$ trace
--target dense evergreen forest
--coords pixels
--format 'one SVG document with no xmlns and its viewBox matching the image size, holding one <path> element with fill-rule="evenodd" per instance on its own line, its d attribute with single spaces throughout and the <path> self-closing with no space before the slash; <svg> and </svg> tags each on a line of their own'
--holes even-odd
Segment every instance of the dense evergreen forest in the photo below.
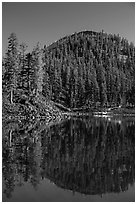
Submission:
<svg viewBox="0 0 137 204">
<path fill-rule="evenodd" d="M 82 32 L 72 34 L 74 35 L 67 36 L 48 46 L 41 47 L 39 43 L 34 48 L 31 53 L 28 53 L 26 43 L 19 44 L 17 39 L 16 34 L 12 33 L 8 40 L 8 47 L 2 62 L 2 82 L 3 100 L 4 108 L 7 104 L 13 105 L 22 104 L 22 108 L 26 104 L 26 100 L 30 104 L 31 108 L 35 110 L 35 107 L 42 106 L 37 104 L 49 103 L 52 102 L 52 105 L 58 104 L 63 107 L 69 108 L 69 110 L 81 109 L 87 109 L 89 110 L 96 107 L 108 107 L 119 106 L 128 107 L 126 106 L 134 107 L 135 103 L 135 48 L 133 44 L 128 42 L 125 38 L 121 38 L 119 35 L 107 34 L 103 32 L 84 31 Z"/>
<path fill-rule="evenodd" d="M 36 189 L 44 179 L 48 179 L 60 187 L 84 194 L 95 195 L 101 195 L 105 193 L 126 191 L 130 185 L 134 185 L 135 175 L 135 128 L 134 117 L 123 117 L 127 110 L 134 113 L 135 99 L 135 49 L 134 45 L 118 35 L 108 34 L 103 32 L 83 31 L 62 38 L 50 45 L 41 47 L 40 43 L 37 43 L 32 52 L 28 52 L 26 43 L 19 43 L 16 34 L 12 32 L 9 37 L 7 50 L 2 61 L 2 106 L 3 119 L 8 119 L 3 121 L 2 131 L 3 141 L 3 147 L 2 151 L 3 157 L 3 182 L 4 186 L 3 191 L 7 198 L 10 198 L 17 186 L 22 186 L 29 182 Z M 89 117 L 89 112 L 98 114 L 105 110 L 107 110 L 107 118 Z M 83 117 L 77 117 L 82 109 L 82 114 L 87 111 Z M 118 111 L 123 114 L 115 117 Z"/>
</svg>

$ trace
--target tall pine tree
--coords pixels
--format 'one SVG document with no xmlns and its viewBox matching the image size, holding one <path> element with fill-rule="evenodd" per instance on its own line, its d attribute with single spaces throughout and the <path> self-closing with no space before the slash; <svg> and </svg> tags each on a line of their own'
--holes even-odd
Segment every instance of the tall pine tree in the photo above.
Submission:
<svg viewBox="0 0 137 204">
<path fill-rule="evenodd" d="M 7 81 L 7 89 L 9 90 L 10 94 L 10 103 L 12 104 L 14 102 L 13 98 L 16 88 L 17 90 L 18 84 L 18 80 L 19 68 L 19 64 L 18 47 L 18 41 L 15 33 L 11 33 L 11 34 L 8 39 L 8 48 L 5 58 L 5 65 L 7 76 L 8 74 Z"/>
</svg>

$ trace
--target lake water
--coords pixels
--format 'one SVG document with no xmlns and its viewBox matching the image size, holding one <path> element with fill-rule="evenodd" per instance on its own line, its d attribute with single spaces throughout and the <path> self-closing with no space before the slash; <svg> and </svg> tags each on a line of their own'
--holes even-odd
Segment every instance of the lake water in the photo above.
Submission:
<svg viewBox="0 0 137 204">
<path fill-rule="evenodd" d="M 106 118 L 90 117 L 74 118 L 75 117 L 56 123 L 52 122 L 48 123 L 44 121 L 30 123 L 27 121 L 15 123 L 3 123 L 3 179 L 3 201 L 10 202 L 36 202 L 65 201 L 69 202 L 74 201 L 81 202 L 91 201 L 106 202 L 135 201 L 135 122 L 134 118 Z"/>
</svg>

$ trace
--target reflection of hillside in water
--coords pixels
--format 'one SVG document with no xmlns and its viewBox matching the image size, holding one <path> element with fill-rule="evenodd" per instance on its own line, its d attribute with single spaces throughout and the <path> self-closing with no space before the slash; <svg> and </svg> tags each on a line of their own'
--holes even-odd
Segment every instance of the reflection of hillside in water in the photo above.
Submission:
<svg viewBox="0 0 137 204">
<path fill-rule="evenodd" d="M 26 129 L 20 128 L 16 125 L 9 128 L 5 128 L 3 132 L 3 162 L 4 192 L 8 198 L 10 197 L 12 192 L 18 185 L 22 185 L 26 182 L 30 182 L 36 189 L 40 185 L 40 181 L 45 178 L 48 178 L 59 186 L 65 189 L 68 189 L 86 194 L 100 194 L 110 192 L 116 192 L 127 191 L 129 184 L 134 184 L 135 164 L 135 156 L 134 141 L 135 137 L 134 128 L 134 120 L 127 121 L 92 118 L 84 118 L 79 120 L 73 119 L 67 120 L 59 124 L 49 126 L 43 124 L 34 126 L 36 128 Z"/>
</svg>

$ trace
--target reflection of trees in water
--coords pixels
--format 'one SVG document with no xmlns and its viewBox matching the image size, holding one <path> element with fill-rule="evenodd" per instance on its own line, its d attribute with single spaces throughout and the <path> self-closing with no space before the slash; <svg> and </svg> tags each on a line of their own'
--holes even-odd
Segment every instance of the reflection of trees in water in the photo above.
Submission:
<svg viewBox="0 0 137 204">
<path fill-rule="evenodd" d="M 40 169 L 37 165 L 37 157 L 38 159 L 37 148 L 39 143 L 39 139 L 36 134 L 32 131 L 28 132 L 26 132 L 26 125 L 24 129 L 18 125 L 18 126 L 13 125 L 9 127 L 8 129 L 6 125 L 3 132 L 3 174 L 5 186 L 5 193 L 7 197 L 10 197 L 10 193 L 13 188 L 14 191 L 14 187 L 17 185 L 21 186 L 25 182 L 30 182 L 35 186 L 36 186 L 38 182 L 36 182 L 38 175 L 38 169 Z M 12 182 L 10 182 L 10 178 L 12 177 L 13 178 Z M 9 143 L 10 138 L 11 137 L 11 143 L 10 141 Z M 12 131 L 12 138 L 11 133 L 11 129 Z M 10 191 L 9 193 L 9 189 L 11 189 Z"/>
<path fill-rule="evenodd" d="M 134 181 L 134 127 L 133 123 L 127 124 L 112 123 L 107 121 L 97 120 L 92 119 L 91 121 L 87 120 L 83 121 L 79 121 L 71 120 L 66 122 L 62 128 L 62 133 L 64 130 L 64 134 L 60 134 L 59 128 L 56 129 L 56 135 L 54 132 L 54 127 L 52 128 L 51 135 L 51 141 L 49 142 L 45 136 L 45 143 L 42 144 L 42 150 L 46 168 L 45 171 L 45 177 L 48 176 L 52 180 L 58 185 L 64 188 L 70 189 L 74 191 L 78 191 L 89 194 L 99 194 L 107 192 L 118 192 L 122 191 L 127 190 L 129 182 L 131 185 Z M 45 145 L 47 148 L 45 152 Z"/>
<path fill-rule="evenodd" d="M 10 197 L 12 192 L 14 191 L 15 186 L 24 184 L 24 182 L 30 182 L 36 189 L 42 178 L 48 178 L 60 187 L 87 194 L 100 194 L 108 192 L 118 192 L 128 190 L 128 185 L 134 183 L 134 139 L 135 139 L 134 132 L 134 121 L 123 121 L 117 120 L 111 121 L 103 119 L 87 118 L 88 119 L 74 120 L 76 119 L 67 120 L 57 125 L 48 126 L 43 124 L 31 129 L 29 129 L 14 125 L 4 129 L 3 134 L 3 165 L 4 191 L 7 197 Z"/>
</svg>

